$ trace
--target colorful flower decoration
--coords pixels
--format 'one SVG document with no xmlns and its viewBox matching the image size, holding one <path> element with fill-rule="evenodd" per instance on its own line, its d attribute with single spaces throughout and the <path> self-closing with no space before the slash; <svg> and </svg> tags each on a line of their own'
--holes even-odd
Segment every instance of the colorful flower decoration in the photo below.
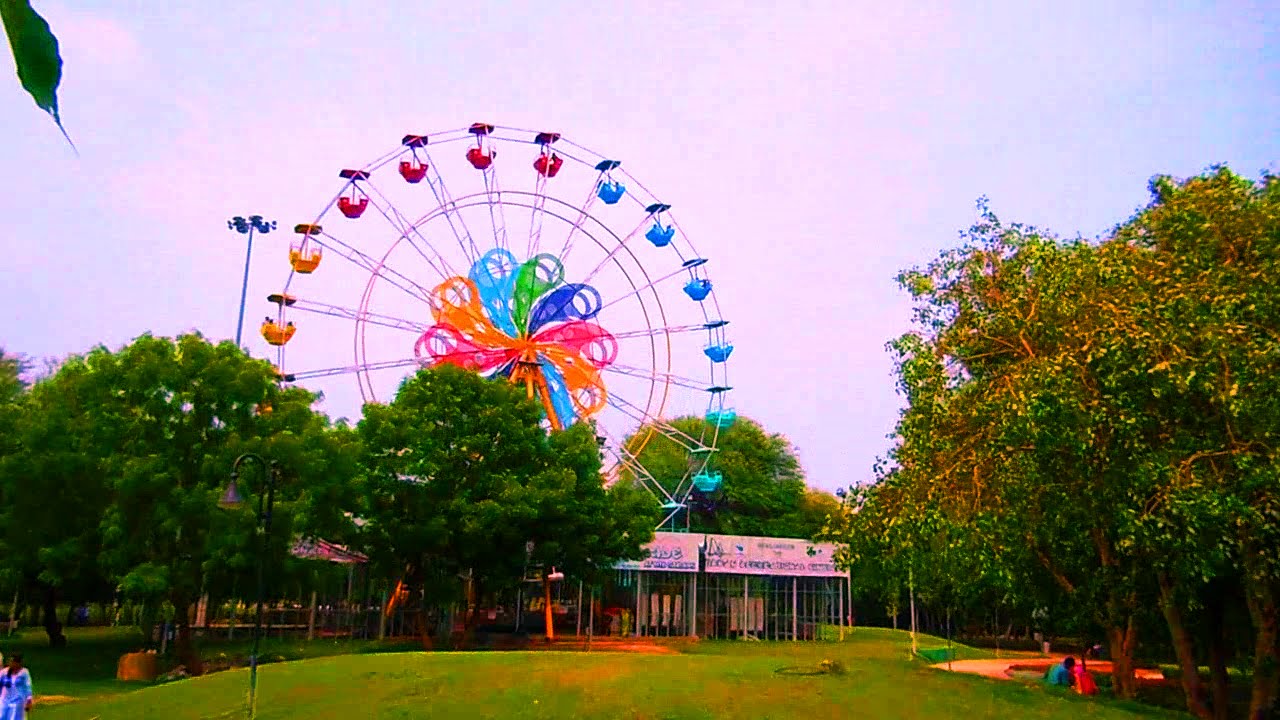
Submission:
<svg viewBox="0 0 1280 720">
<path fill-rule="evenodd" d="M 618 351 L 617 340 L 592 320 L 601 311 L 601 294 L 590 285 L 564 282 L 563 264 L 554 255 L 540 254 L 520 264 L 508 250 L 497 248 L 490 250 L 471 267 L 467 277 L 454 276 L 433 289 L 432 310 L 435 322 L 415 343 L 415 354 L 423 364 L 450 363 L 490 377 L 504 377 L 533 382 L 530 372 L 537 376 L 538 393 L 561 427 L 598 411 L 606 405 L 607 395 L 600 371 L 614 362 Z"/>
</svg>

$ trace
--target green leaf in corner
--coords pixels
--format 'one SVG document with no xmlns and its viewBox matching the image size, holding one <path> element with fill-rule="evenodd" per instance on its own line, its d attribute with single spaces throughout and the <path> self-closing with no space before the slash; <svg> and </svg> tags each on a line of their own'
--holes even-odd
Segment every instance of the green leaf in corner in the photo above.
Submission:
<svg viewBox="0 0 1280 720">
<path fill-rule="evenodd" d="M 70 139 L 62 125 L 58 109 L 57 92 L 62 73 L 62 60 L 59 54 L 58 42 L 45 19 L 31 7 L 29 0 L 0 0 L 0 16 L 13 51 L 18 77 L 25 90 L 32 96 L 38 107 L 49 113 L 70 144 Z"/>
</svg>

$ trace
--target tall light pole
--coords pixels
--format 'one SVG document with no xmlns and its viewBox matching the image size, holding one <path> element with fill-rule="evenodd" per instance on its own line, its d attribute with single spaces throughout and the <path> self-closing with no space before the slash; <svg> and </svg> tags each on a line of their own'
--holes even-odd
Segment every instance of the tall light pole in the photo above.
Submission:
<svg viewBox="0 0 1280 720">
<path fill-rule="evenodd" d="M 265 235 L 277 227 L 276 221 L 266 221 L 259 215 L 252 215 L 247 218 L 236 216 L 227 221 L 227 228 L 242 234 L 248 234 L 248 239 L 246 257 L 236 336 L 237 347 L 243 347 L 241 343 L 244 314 L 247 294 L 247 290 L 254 230 Z"/>
<path fill-rule="evenodd" d="M 258 657 L 262 633 L 265 592 L 264 567 L 270 534 L 275 487 L 279 471 L 276 461 L 268 462 L 255 453 L 246 453 L 236 458 L 233 464 L 230 482 L 218 505 L 227 509 L 236 509 L 244 506 L 244 500 L 237 486 L 240 465 L 247 460 L 253 460 L 262 467 L 265 478 L 265 486 L 259 496 L 258 521 L 262 528 L 262 537 L 257 562 L 257 590 L 255 624 L 252 649 L 249 659 L 250 669 L 249 707 L 248 716 L 251 720 L 256 717 L 256 694 Z"/>
</svg>

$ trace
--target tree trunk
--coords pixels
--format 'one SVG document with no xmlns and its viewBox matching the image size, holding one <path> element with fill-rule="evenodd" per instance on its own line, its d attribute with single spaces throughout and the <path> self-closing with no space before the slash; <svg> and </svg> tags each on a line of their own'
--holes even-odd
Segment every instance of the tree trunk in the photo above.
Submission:
<svg viewBox="0 0 1280 720">
<path fill-rule="evenodd" d="M 57 617 L 57 589 L 52 586 L 45 586 L 43 597 L 43 624 L 51 647 L 58 648 L 66 647 L 67 639 L 63 632 L 63 627 Z"/>
<path fill-rule="evenodd" d="M 198 650 L 195 646 L 190 620 L 191 602 L 185 598 L 173 600 L 177 630 L 175 649 L 179 663 L 185 668 L 188 674 L 194 676 L 203 674 L 203 664 Z"/>
<path fill-rule="evenodd" d="M 1280 623 L 1275 589 L 1265 583 L 1246 579 L 1246 598 L 1255 633 L 1255 643 L 1253 681 L 1249 713 L 1249 720 L 1264 720 L 1270 717 L 1275 705 L 1280 668 Z"/>
<path fill-rule="evenodd" d="M 1207 643 L 1208 649 L 1213 716 L 1215 720 L 1228 720 L 1230 701 L 1230 682 L 1228 672 L 1228 649 L 1225 619 L 1226 603 L 1221 590 L 1215 592 L 1212 587 L 1208 594 L 1206 608 L 1208 639 Z"/>
<path fill-rule="evenodd" d="M 1115 694 L 1122 699 L 1133 699 L 1136 695 L 1136 683 L 1134 675 L 1134 662 L 1133 657 L 1136 644 L 1136 629 L 1131 617 L 1126 626 L 1109 626 L 1106 631 L 1113 667 L 1112 674 Z"/>
<path fill-rule="evenodd" d="M 1160 607 L 1167 624 L 1181 672 L 1181 682 L 1188 712 L 1203 720 L 1212 720 L 1213 716 L 1205 701 L 1193 643 L 1187 631 L 1184 619 L 1172 583 L 1165 572 L 1159 572 L 1157 576 L 1160 593 Z"/>
<path fill-rule="evenodd" d="M 479 612 L 484 590 L 482 584 L 473 578 L 469 583 L 464 612 L 464 628 L 460 646 L 463 649 L 471 649 L 476 647 L 476 627 L 480 619 Z"/>
</svg>

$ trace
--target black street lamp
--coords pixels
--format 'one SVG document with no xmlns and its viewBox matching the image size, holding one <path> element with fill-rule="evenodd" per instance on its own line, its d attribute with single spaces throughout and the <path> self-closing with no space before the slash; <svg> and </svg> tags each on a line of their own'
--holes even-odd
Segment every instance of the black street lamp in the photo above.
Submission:
<svg viewBox="0 0 1280 720">
<path fill-rule="evenodd" d="M 236 216 L 227 221 L 227 228 L 248 236 L 248 243 L 239 311 L 239 316 L 236 334 L 236 343 L 238 347 L 242 347 L 241 340 L 247 292 L 247 286 L 252 248 L 253 234 L 255 230 L 262 234 L 266 234 L 278 227 L 276 221 L 266 221 L 259 215 L 252 215 L 247 218 Z"/>
<path fill-rule="evenodd" d="M 235 458 L 229 484 L 218 505 L 226 509 L 235 509 L 243 507 L 245 502 L 237 486 L 240 465 L 247 460 L 253 460 L 263 468 L 266 486 L 259 496 L 258 520 L 262 528 L 261 546 L 257 559 L 257 590 L 255 623 L 252 650 L 249 659 L 250 670 L 249 715 L 250 720 L 256 717 L 256 694 L 258 657 L 262 632 L 265 589 L 264 568 L 270 534 L 275 488 L 279 470 L 276 461 L 267 461 L 257 454 L 247 453 Z"/>
</svg>

